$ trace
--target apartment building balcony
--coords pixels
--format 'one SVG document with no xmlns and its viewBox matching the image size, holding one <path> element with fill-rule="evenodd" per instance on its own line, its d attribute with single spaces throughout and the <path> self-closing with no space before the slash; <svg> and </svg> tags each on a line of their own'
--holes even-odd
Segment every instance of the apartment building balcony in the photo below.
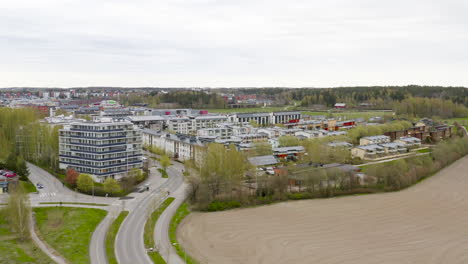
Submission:
<svg viewBox="0 0 468 264">
<path fill-rule="evenodd" d="M 100 151 L 94 150 L 96 151 L 85 150 L 69 148 L 67 149 L 62 149 L 65 151 L 71 151 L 84 153 L 97 154 L 106 154 L 111 153 L 126 152 L 127 150 L 126 148 L 111 150 L 104 151 Z"/>
<path fill-rule="evenodd" d="M 64 161 L 60 160 L 60 163 L 71 165 L 79 167 L 91 168 L 100 169 L 111 168 L 116 167 L 129 165 L 134 164 L 142 163 L 142 161 L 141 160 L 129 162 L 123 162 L 118 164 L 112 165 L 100 166 L 96 166 L 92 165 L 84 164 L 69 162 Z"/>
<path fill-rule="evenodd" d="M 73 128 L 68 129 L 71 131 L 91 132 L 113 132 L 124 131 L 124 129 L 120 128 L 122 129 L 111 129 L 97 130 L 85 129 Z"/>
<path fill-rule="evenodd" d="M 120 136 L 116 136 L 100 137 L 81 136 L 68 135 L 61 135 L 61 137 L 67 138 L 71 138 L 88 139 L 102 140 L 111 139 L 120 139 L 128 138 L 124 135 Z"/>
<path fill-rule="evenodd" d="M 115 143 L 111 144 L 105 144 L 101 145 L 95 144 L 90 144 L 74 142 L 60 142 L 60 144 L 71 145 L 83 146 L 98 147 L 104 147 L 113 146 L 122 145 L 126 145 L 126 142 Z"/>
<path fill-rule="evenodd" d="M 82 157 L 68 155 L 64 155 L 60 154 L 59 157 L 63 157 L 67 158 L 83 160 L 92 161 L 103 161 L 118 160 L 123 159 L 136 157 L 143 156 L 143 154 L 139 154 L 124 156 L 115 157 L 111 158 L 101 159 L 97 159 Z"/>
</svg>

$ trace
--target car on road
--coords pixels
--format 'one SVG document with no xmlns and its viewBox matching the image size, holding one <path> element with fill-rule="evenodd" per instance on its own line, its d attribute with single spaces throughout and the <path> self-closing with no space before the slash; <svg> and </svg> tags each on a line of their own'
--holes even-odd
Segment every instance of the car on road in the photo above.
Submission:
<svg viewBox="0 0 468 264">
<path fill-rule="evenodd" d="M 43 189 L 44 187 L 41 183 L 37 183 L 36 186 L 38 189 Z"/>
</svg>

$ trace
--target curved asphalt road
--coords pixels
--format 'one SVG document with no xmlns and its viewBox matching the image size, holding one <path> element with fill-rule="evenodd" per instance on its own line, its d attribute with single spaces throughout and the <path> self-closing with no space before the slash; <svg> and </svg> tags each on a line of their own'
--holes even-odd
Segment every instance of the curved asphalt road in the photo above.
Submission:
<svg viewBox="0 0 468 264">
<path fill-rule="evenodd" d="M 39 190 L 37 194 L 34 193 L 30 194 L 30 198 L 32 206 L 48 206 L 46 205 L 41 205 L 40 202 L 75 202 L 92 203 L 115 204 L 119 201 L 115 198 L 95 197 L 75 192 L 64 186 L 59 180 L 49 173 L 41 168 L 28 162 L 27 164 L 30 174 L 29 179 L 34 184 L 40 183 L 43 184 L 44 188 Z M 72 205 L 70 206 L 78 207 L 97 208 L 109 211 L 106 216 L 96 228 L 93 233 L 90 245 L 90 253 L 91 263 L 95 264 L 106 264 L 107 262 L 104 243 L 107 230 L 120 207 L 117 206 L 101 207 L 85 205 Z M 55 256 L 54 252 L 48 250 L 48 248 L 42 245 L 41 241 L 35 240 L 36 244 L 47 254 L 55 261 L 58 263 L 63 263 L 63 259 Z M 57 205 L 48 205 L 52 207 Z"/>
<path fill-rule="evenodd" d="M 120 264 L 152 264 L 152 262 L 148 256 L 143 242 L 144 226 L 151 209 L 154 205 L 155 199 L 158 199 L 158 205 L 165 200 L 161 197 L 167 189 L 172 194 L 179 189 L 183 185 L 184 179 L 182 174 L 179 170 L 175 168 L 177 165 L 168 168 L 167 170 L 169 177 L 167 181 L 166 181 L 139 202 L 130 212 L 122 224 L 116 238 L 115 250 L 117 259 Z"/>
<path fill-rule="evenodd" d="M 159 218 L 156 224 L 154 232 L 154 240 L 159 249 L 160 254 L 165 260 L 169 264 L 174 264 L 185 263 L 180 257 L 175 250 L 171 243 L 169 236 L 169 230 L 170 222 L 180 205 L 185 201 L 186 195 L 185 187 L 184 185 L 180 188 L 172 195 L 175 199 L 164 211 Z"/>
</svg>

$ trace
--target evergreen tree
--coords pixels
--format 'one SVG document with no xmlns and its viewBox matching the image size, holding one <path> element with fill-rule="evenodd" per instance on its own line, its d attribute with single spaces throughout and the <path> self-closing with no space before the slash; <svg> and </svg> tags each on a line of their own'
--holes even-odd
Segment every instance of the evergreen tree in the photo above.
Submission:
<svg viewBox="0 0 468 264">
<path fill-rule="evenodd" d="M 16 166 L 16 171 L 15 171 L 21 178 L 21 180 L 28 180 L 30 173 L 25 160 L 21 157 L 19 157 Z"/>
</svg>

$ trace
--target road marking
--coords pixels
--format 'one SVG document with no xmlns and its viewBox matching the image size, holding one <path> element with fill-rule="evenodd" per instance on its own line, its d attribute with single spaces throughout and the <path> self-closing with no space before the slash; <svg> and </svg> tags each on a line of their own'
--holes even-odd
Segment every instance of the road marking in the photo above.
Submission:
<svg viewBox="0 0 468 264">
<path fill-rule="evenodd" d="M 40 193 L 39 196 L 40 198 L 51 197 L 55 197 L 56 195 L 56 193 L 54 192 L 46 192 L 44 193 Z"/>
</svg>

